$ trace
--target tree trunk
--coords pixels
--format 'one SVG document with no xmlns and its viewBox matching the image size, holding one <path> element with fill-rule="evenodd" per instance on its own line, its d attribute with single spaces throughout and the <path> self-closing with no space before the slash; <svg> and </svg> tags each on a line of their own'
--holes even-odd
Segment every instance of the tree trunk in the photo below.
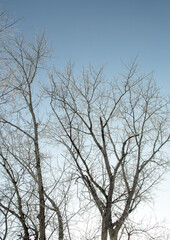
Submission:
<svg viewBox="0 0 170 240">
<path fill-rule="evenodd" d="M 109 229 L 109 234 L 110 240 L 117 240 L 118 238 L 118 230 L 114 229 Z"/>
<path fill-rule="evenodd" d="M 107 240 L 107 230 L 105 231 L 106 230 L 102 230 L 102 233 L 101 240 Z"/>
<path fill-rule="evenodd" d="M 102 224 L 102 233 L 101 240 L 107 240 L 107 229 L 105 221 L 103 219 Z"/>
<path fill-rule="evenodd" d="M 41 166 L 40 155 L 39 151 L 38 140 L 38 134 L 37 134 L 35 142 L 35 146 L 36 160 L 37 176 L 38 180 L 38 184 L 39 200 L 39 215 L 40 231 L 40 240 L 44 240 L 46 239 L 45 232 L 45 207 L 44 190 L 42 177 Z"/>
<path fill-rule="evenodd" d="M 32 116 L 34 127 L 34 143 L 35 151 L 36 165 L 37 175 L 38 185 L 39 203 L 39 226 L 40 236 L 40 240 L 46 240 L 45 225 L 45 205 L 44 190 L 42 173 L 41 164 L 40 154 L 39 147 L 39 142 L 38 127 L 38 123 L 37 123 L 34 111 L 32 104 L 31 94 L 31 90 L 30 93 L 30 111 Z"/>
<path fill-rule="evenodd" d="M 109 229 L 109 240 L 117 240 L 118 238 L 118 230 L 113 229 Z M 107 240 L 108 234 L 108 230 L 107 230 L 104 228 L 102 228 L 102 233 L 101 240 Z"/>
<path fill-rule="evenodd" d="M 34 141 L 35 153 L 36 163 L 37 177 L 38 185 L 39 203 L 39 226 L 40 236 L 40 240 L 46 240 L 45 225 L 45 205 L 44 190 L 42 172 L 41 165 L 41 161 L 39 147 L 39 140 L 38 125 L 34 111 L 33 105 L 32 102 L 32 96 L 30 83 L 28 83 L 29 89 L 29 95 L 30 101 L 29 99 L 30 104 L 27 106 L 29 106 L 30 114 L 31 112 L 34 128 Z"/>
</svg>

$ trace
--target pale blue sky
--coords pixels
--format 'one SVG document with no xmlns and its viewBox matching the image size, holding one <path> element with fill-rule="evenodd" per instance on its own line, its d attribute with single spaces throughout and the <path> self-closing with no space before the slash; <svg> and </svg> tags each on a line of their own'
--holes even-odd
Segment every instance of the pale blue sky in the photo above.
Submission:
<svg viewBox="0 0 170 240">
<path fill-rule="evenodd" d="M 57 64 L 60 68 L 70 59 L 79 66 L 86 65 L 90 63 L 95 65 L 106 64 L 106 71 L 108 75 L 112 76 L 122 71 L 120 57 L 126 62 L 129 58 L 133 58 L 138 54 L 141 64 L 141 70 L 147 73 L 153 70 L 156 74 L 154 75 L 159 86 L 164 88 L 166 92 L 170 91 L 170 1 L 168 0 L 91 0 L 0 0 L 1 6 L 8 9 L 11 16 L 16 19 L 23 17 L 17 26 L 20 30 L 30 36 L 35 34 L 35 32 L 41 33 L 45 28 L 50 43 L 55 51 L 54 55 L 57 57 Z"/>
<path fill-rule="evenodd" d="M 166 94 L 170 92 L 170 0 L 76 0 L 0 0 L 1 7 L 5 8 L 9 11 L 9 15 L 14 19 L 24 18 L 16 25 L 18 29 L 29 37 L 33 37 L 36 32 L 41 33 L 45 28 L 50 45 L 55 50 L 54 55 L 56 58 L 56 66 L 62 68 L 70 58 L 78 67 L 85 65 L 91 64 L 96 66 L 102 64 L 106 64 L 106 75 L 112 77 L 116 74 L 121 72 L 123 68 L 121 64 L 120 58 L 126 62 L 129 58 L 133 58 L 137 55 L 139 55 L 141 70 L 147 73 L 153 71 L 157 83 L 163 90 Z M 159 195 L 159 202 L 157 207 L 163 217 L 169 218 L 170 213 L 170 208 L 169 203 L 170 199 L 169 194 L 170 178 L 164 186 L 164 193 Z"/>
</svg>

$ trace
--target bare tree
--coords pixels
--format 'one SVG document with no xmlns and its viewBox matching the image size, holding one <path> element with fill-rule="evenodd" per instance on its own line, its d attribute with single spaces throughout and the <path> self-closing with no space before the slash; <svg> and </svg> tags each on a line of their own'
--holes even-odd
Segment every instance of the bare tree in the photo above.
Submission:
<svg viewBox="0 0 170 240">
<path fill-rule="evenodd" d="M 0 164 L 3 175 L 0 194 L 0 208 L 4 218 L 9 223 L 13 226 L 9 232 L 6 223 L 6 231 L 3 236 L 13 233 L 13 238 L 18 240 L 17 236 L 21 239 L 49 239 L 55 236 L 60 240 L 64 240 L 64 226 L 63 213 L 66 202 L 65 197 L 69 191 L 69 187 L 71 182 L 64 179 L 63 170 L 54 174 L 50 162 L 50 158 L 44 154 L 43 133 L 46 127 L 46 122 L 48 122 L 48 118 L 42 118 L 46 110 L 41 107 L 43 106 L 41 93 L 37 79 L 39 70 L 44 68 L 45 60 L 48 55 L 47 44 L 44 33 L 41 38 L 36 37 L 35 44 L 29 43 L 23 38 L 10 40 L 10 44 L 4 45 L 4 59 L 9 75 L 5 80 L 6 85 L 12 90 L 6 92 L 5 96 L 7 99 L 1 106 L 0 125 L 1 123 L 0 136 L 1 145 L 0 152 Z"/>
<path fill-rule="evenodd" d="M 146 239 L 147 240 L 161 240 L 168 239 L 169 234 L 169 230 L 166 227 L 166 226 L 165 222 L 161 222 L 151 223 L 151 219 L 144 218 L 137 222 L 136 222 L 129 219 L 124 225 L 121 230 L 121 232 L 119 236 L 119 240 L 125 239 L 130 240 L 136 239 L 136 238 L 140 240 Z"/>
<path fill-rule="evenodd" d="M 53 113 L 53 134 L 54 138 L 66 148 L 70 156 L 70 160 L 77 174 L 77 179 L 81 179 L 87 190 L 85 198 L 94 203 L 100 213 L 102 221 L 101 232 L 101 239 L 106 240 L 109 232 L 110 240 L 117 240 L 119 232 L 132 212 L 135 210 L 142 201 L 150 200 L 152 191 L 160 180 L 163 173 L 165 173 L 169 165 L 169 160 L 164 147 L 169 141 L 170 137 L 168 132 L 169 116 L 168 106 L 169 100 L 165 97 L 160 95 L 159 90 L 154 83 L 151 75 L 140 75 L 138 74 L 136 61 L 132 61 L 127 67 L 127 73 L 121 76 L 121 80 L 108 82 L 104 79 L 102 67 L 97 71 L 91 67 L 82 71 L 81 76 L 75 78 L 72 65 L 68 64 L 64 72 L 56 72 L 50 75 L 51 83 L 51 89 L 46 91 L 50 97 L 50 103 Z"/>
<path fill-rule="evenodd" d="M 166 154 L 166 145 L 169 141 L 168 124 L 168 99 L 160 95 L 159 90 L 154 83 L 151 75 L 138 75 L 136 61 L 127 66 L 127 73 L 121 76 L 119 81 L 106 81 L 103 76 L 103 68 L 96 70 L 91 67 L 83 70 L 81 76 L 75 78 L 73 72 L 73 66 L 69 63 L 64 72 L 56 71 L 50 75 L 51 88 L 45 89 L 49 99 L 43 99 L 40 85 L 45 75 L 38 73 L 44 70 L 48 54 L 47 43 L 44 33 L 41 38 L 36 37 L 35 43 L 28 43 L 23 37 L 10 40 L 3 45 L 3 53 L 0 80 L 0 166 L 1 176 L 0 199 L 0 217 L 2 221 L 0 228 L 1 239 L 28 239 L 41 240 L 50 239 L 69 240 L 76 239 L 78 221 L 89 217 L 90 221 L 99 221 L 93 232 L 89 232 L 88 224 L 82 235 L 82 239 L 98 239 L 100 226 L 102 240 L 106 240 L 109 236 L 111 240 L 122 239 L 125 233 L 129 239 L 137 232 L 149 232 L 149 229 L 133 228 L 129 225 L 129 218 L 141 202 L 150 200 L 152 192 L 160 181 L 163 174 L 168 170 L 169 160 Z M 46 150 L 52 152 L 52 157 L 61 153 L 62 157 L 60 168 L 46 155 Z M 47 112 L 51 114 L 48 107 L 49 100 L 52 112 L 49 120 Z M 57 149 L 52 145 L 57 143 Z M 77 206 L 73 208 L 75 202 Z M 82 229 L 84 224 L 80 224 Z M 63 159 L 67 161 L 66 165 Z"/>
<path fill-rule="evenodd" d="M 0 15 L 0 40 L 2 40 L 6 35 L 7 37 L 8 30 L 12 31 L 11 30 L 11 29 L 20 19 L 12 21 L 9 17 L 7 11 L 8 10 L 1 10 Z"/>
<path fill-rule="evenodd" d="M 25 41 L 21 40 L 20 42 L 16 40 L 15 43 L 17 45 L 18 51 L 16 52 L 15 50 L 8 47 L 3 47 L 8 55 L 8 64 L 16 64 L 17 70 L 13 71 L 12 80 L 12 85 L 15 85 L 16 91 L 21 99 L 20 101 L 24 101 L 25 104 L 21 107 L 27 108 L 29 112 L 30 116 L 31 125 L 30 126 L 30 132 L 24 129 L 24 121 L 20 126 L 13 122 L 8 122 L 8 120 L 2 118 L 1 120 L 4 124 L 8 124 L 16 129 L 28 137 L 30 141 L 32 141 L 34 147 L 35 157 L 35 164 L 37 181 L 38 185 L 39 203 L 39 212 L 40 234 L 40 239 L 45 239 L 45 209 L 44 190 L 42 176 L 41 166 L 41 162 L 39 148 L 38 121 L 35 114 L 35 106 L 33 102 L 32 90 L 32 86 L 39 66 L 40 61 L 46 56 L 46 49 L 45 45 L 46 43 L 43 37 L 41 39 L 37 40 L 37 44 L 36 49 L 33 45 L 29 47 L 32 48 L 32 52 L 26 51 L 26 47 L 23 45 Z M 18 108 L 16 113 L 21 114 L 21 112 Z M 10 68 L 12 72 L 12 67 L 10 67 Z"/>
<path fill-rule="evenodd" d="M 3 44 L 12 36 L 12 32 L 14 29 L 14 27 L 20 19 L 14 21 L 9 18 L 8 13 L 6 10 L 1 10 L 0 13 L 0 57 L 0 65 L 1 69 L 0 78 L 0 104 L 5 103 L 6 103 L 7 99 L 6 96 L 9 91 L 11 91 L 10 87 L 9 86 L 6 81 L 6 78 L 8 78 L 10 73 L 5 70 L 7 70 L 5 64 L 5 62 L 3 58 Z"/>
</svg>

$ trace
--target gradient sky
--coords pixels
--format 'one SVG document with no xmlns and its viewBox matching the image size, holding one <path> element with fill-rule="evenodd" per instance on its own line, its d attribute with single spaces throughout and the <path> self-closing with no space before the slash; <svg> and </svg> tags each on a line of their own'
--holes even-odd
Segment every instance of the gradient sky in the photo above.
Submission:
<svg viewBox="0 0 170 240">
<path fill-rule="evenodd" d="M 29 38 L 31 39 L 35 33 L 41 33 L 45 29 L 50 45 L 54 50 L 54 55 L 56 58 L 56 66 L 62 68 L 70 58 L 79 67 L 90 64 L 97 66 L 101 64 L 106 64 L 106 77 L 112 77 L 123 71 L 121 59 L 125 62 L 134 57 L 139 56 L 141 71 L 145 73 L 154 71 L 154 76 L 157 83 L 162 89 L 163 93 L 169 94 L 170 90 L 170 0 L 89 0 L 0 0 L 0 6 L 7 9 L 11 18 L 16 19 L 23 17 L 21 21 L 17 24 L 17 28 Z M 170 222 L 170 173 L 166 182 L 163 186 L 163 191 L 158 197 L 156 206 L 161 217 L 165 217 Z"/>
</svg>

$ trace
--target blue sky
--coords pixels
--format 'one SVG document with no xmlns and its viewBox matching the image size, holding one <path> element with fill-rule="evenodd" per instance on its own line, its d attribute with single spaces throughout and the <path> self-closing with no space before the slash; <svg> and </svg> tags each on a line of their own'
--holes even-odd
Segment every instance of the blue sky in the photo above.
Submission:
<svg viewBox="0 0 170 240">
<path fill-rule="evenodd" d="M 23 17 L 21 21 L 16 25 L 18 29 L 30 38 L 36 33 L 41 33 L 45 29 L 50 45 L 54 50 L 54 55 L 56 58 L 56 66 L 62 68 L 70 58 L 79 67 L 83 65 L 91 64 L 96 66 L 102 64 L 106 64 L 106 73 L 107 77 L 113 77 L 123 70 L 121 59 L 125 62 L 139 54 L 140 65 L 141 71 L 145 73 L 154 71 L 154 76 L 157 83 L 167 95 L 170 91 L 170 0 L 91 0 L 0 0 L 0 6 L 7 9 L 11 18 L 16 19 Z M 156 207 L 159 208 L 162 215 L 168 218 L 170 210 L 169 203 L 170 198 L 169 194 L 170 176 L 164 186 L 164 191 L 158 198 L 161 204 Z"/>
<path fill-rule="evenodd" d="M 120 59 L 127 62 L 129 58 L 133 58 L 139 54 L 140 66 L 141 70 L 146 73 L 153 71 L 157 83 L 167 94 L 170 89 L 170 0 L 164 0 L 104 0 L 28 0 L 0 0 L 1 7 L 7 8 L 11 17 L 17 19 L 23 16 L 23 19 L 18 23 L 17 28 L 29 36 L 33 36 L 36 32 L 41 33 L 45 28 L 50 45 L 55 50 L 54 54 L 57 60 L 56 63 L 60 68 L 70 59 L 79 66 L 90 64 L 95 65 L 106 64 L 106 74 L 112 77 L 123 70 L 122 64 Z"/>
</svg>

